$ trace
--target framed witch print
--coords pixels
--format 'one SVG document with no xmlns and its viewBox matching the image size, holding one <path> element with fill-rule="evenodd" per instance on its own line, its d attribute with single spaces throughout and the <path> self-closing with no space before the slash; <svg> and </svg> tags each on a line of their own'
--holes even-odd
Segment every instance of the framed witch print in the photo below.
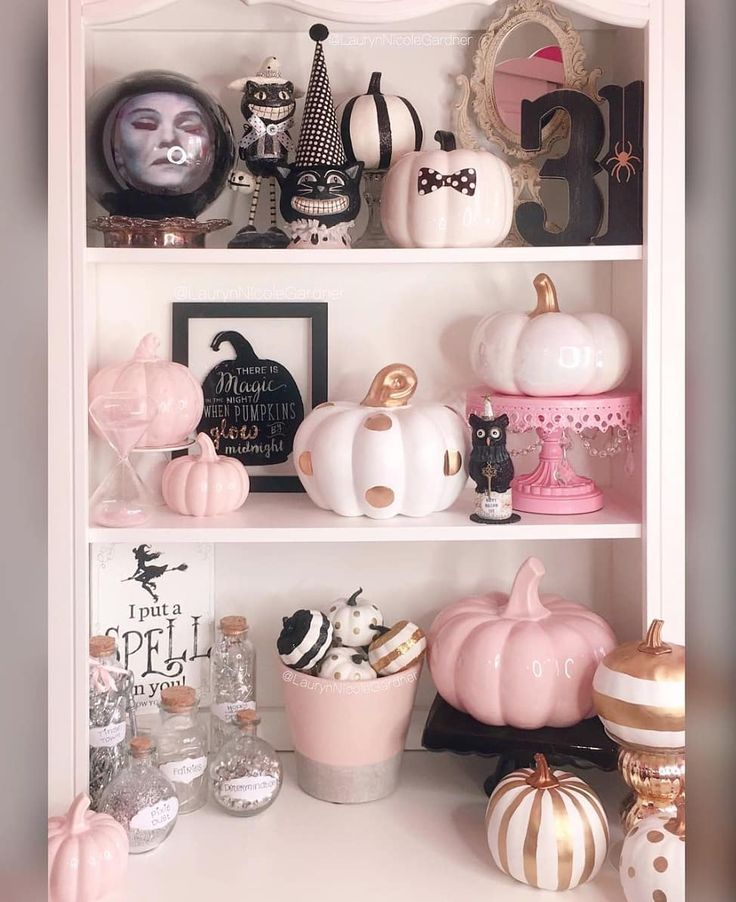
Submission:
<svg viewBox="0 0 736 902">
<path fill-rule="evenodd" d="M 327 303 L 249 303 L 175 302 L 172 306 L 172 356 L 174 361 L 187 365 L 204 389 L 204 413 L 196 431 L 208 433 L 218 454 L 236 458 L 248 468 L 251 492 L 303 492 L 292 461 L 293 441 L 297 429 L 310 409 L 327 400 Z"/>
</svg>

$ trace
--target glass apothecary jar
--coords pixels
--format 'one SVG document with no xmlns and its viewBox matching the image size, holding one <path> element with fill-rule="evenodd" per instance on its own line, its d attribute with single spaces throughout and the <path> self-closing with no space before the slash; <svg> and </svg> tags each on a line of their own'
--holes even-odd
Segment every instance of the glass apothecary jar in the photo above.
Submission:
<svg viewBox="0 0 736 902">
<path fill-rule="evenodd" d="M 241 710 L 255 709 L 256 687 L 256 660 L 255 649 L 248 637 L 248 624 L 246 618 L 241 616 L 225 616 L 220 621 L 221 636 L 211 651 L 211 752 L 216 753 L 233 733 L 233 727 L 237 713 Z"/>
<path fill-rule="evenodd" d="M 89 785 L 90 807 L 96 810 L 103 792 L 112 780 L 126 765 L 128 742 L 135 731 L 132 673 L 117 664 L 116 640 L 113 636 L 100 635 L 89 638 Z"/>
<path fill-rule="evenodd" d="M 242 709 L 236 715 L 237 732 L 229 739 L 214 758 L 210 768 L 213 798 L 230 814 L 237 816 L 252 816 L 268 808 L 278 796 L 282 783 L 282 768 L 278 754 L 267 742 L 257 736 L 257 729 L 260 719 L 254 709 Z"/>
<path fill-rule="evenodd" d="M 111 816 L 123 826 L 128 835 L 130 854 L 144 853 L 155 849 L 169 836 L 175 825 L 179 809 L 177 794 L 172 784 L 158 768 L 155 746 L 151 738 L 146 736 L 135 736 L 131 741 L 127 766 L 115 777 L 103 793 L 98 810 Z"/>
<path fill-rule="evenodd" d="M 160 712 L 160 725 L 157 736 L 159 768 L 172 784 L 178 797 L 180 814 L 190 813 L 202 807 L 207 799 L 208 784 L 207 779 L 207 731 L 205 725 L 200 723 L 197 697 L 195 688 L 183 685 L 164 688 L 161 693 Z"/>
</svg>

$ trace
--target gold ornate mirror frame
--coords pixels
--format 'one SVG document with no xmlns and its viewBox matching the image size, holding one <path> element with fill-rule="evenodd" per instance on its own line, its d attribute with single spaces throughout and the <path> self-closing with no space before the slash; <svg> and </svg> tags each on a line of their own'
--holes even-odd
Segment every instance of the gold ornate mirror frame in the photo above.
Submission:
<svg viewBox="0 0 736 902">
<path fill-rule="evenodd" d="M 555 143 L 567 135 L 569 128 L 568 117 L 559 111 L 543 130 L 541 150 L 527 151 L 521 147 L 520 138 L 502 120 L 492 86 L 497 57 L 506 38 L 518 27 L 531 23 L 544 27 L 552 34 L 561 49 L 564 71 L 565 87 L 582 91 L 601 103 L 595 84 L 603 71 L 598 67 L 588 73 L 584 65 L 586 56 L 580 36 L 568 18 L 559 13 L 553 5 L 542 0 L 511 0 L 502 15 L 491 23 L 481 38 L 474 57 L 474 70 L 470 81 L 464 74 L 456 77 L 462 93 L 456 105 L 455 133 L 462 147 L 477 149 L 480 147 L 469 122 L 468 107 L 471 91 L 473 95 L 473 108 L 479 127 L 487 138 L 509 156 L 524 161 L 548 154 Z"/>
</svg>

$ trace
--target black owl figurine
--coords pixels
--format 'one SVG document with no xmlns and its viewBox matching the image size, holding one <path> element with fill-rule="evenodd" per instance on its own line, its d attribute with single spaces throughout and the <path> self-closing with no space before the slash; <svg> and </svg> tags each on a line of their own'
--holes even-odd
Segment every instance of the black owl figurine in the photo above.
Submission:
<svg viewBox="0 0 736 902">
<path fill-rule="evenodd" d="M 286 165 L 289 151 L 295 148 L 289 129 L 293 128 L 296 99 L 302 94 L 295 90 L 293 83 L 282 76 L 278 59 L 270 56 L 263 63 L 257 74 L 239 79 L 230 84 L 229 88 L 242 92 L 241 111 L 244 117 L 243 135 L 239 145 L 239 156 L 248 171 L 232 170 L 228 183 L 233 190 L 252 194 L 247 225 L 243 227 L 231 241 L 228 247 L 241 248 L 267 248 L 286 247 L 289 242 L 288 235 L 276 226 L 276 167 Z M 261 184 L 264 177 L 268 183 L 270 207 L 270 228 L 265 232 L 257 232 L 255 225 L 255 219 L 259 201 Z"/>
<path fill-rule="evenodd" d="M 484 415 L 480 416 L 471 413 L 469 419 L 472 432 L 472 447 L 469 464 L 469 474 L 476 484 L 475 495 L 475 512 L 469 517 L 474 523 L 510 523 L 520 521 L 520 516 L 512 512 L 512 497 L 511 482 L 514 476 L 513 462 L 506 446 L 506 428 L 509 424 L 508 415 L 493 416 L 490 398 L 486 397 Z"/>
</svg>

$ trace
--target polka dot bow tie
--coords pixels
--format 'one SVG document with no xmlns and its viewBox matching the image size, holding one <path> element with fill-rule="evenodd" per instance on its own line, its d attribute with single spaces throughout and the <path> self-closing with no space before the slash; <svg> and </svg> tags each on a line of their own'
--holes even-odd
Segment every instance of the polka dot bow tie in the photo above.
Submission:
<svg viewBox="0 0 736 902">
<path fill-rule="evenodd" d="M 476 189 L 476 170 L 472 168 L 465 168 L 450 174 L 443 174 L 431 168 L 420 168 L 418 176 L 418 192 L 420 196 L 432 193 L 444 187 L 449 187 L 465 195 L 473 196 Z"/>
</svg>

